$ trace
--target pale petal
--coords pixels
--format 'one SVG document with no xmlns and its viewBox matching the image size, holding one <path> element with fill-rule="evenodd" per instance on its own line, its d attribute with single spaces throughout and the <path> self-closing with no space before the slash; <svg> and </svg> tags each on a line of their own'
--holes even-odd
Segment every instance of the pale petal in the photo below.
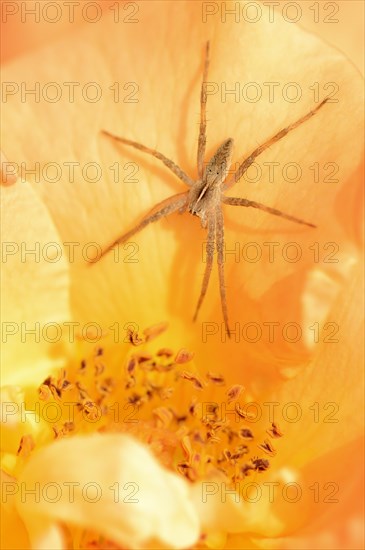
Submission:
<svg viewBox="0 0 365 550">
<path fill-rule="evenodd" d="M 197 510 L 204 532 L 208 532 L 208 537 L 228 535 L 236 533 L 271 537 L 278 535 L 284 531 L 285 521 L 274 515 L 270 509 L 268 494 L 263 498 L 258 498 L 256 502 L 245 500 L 244 482 L 238 483 L 234 487 L 230 487 L 223 481 L 207 481 L 195 484 L 192 488 L 192 493 Z"/>
<path fill-rule="evenodd" d="M 51 519 L 43 516 L 37 517 L 32 516 L 32 521 L 27 525 L 29 537 L 32 544 L 31 548 L 39 550 L 62 550 L 67 548 L 65 538 L 61 528 Z"/>
<path fill-rule="evenodd" d="M 95 435 L 84 437 L 75 437 L 56 442 L 34 454 L 28 462 L 19 481 L 21 488 L 35 487 L 39 483 L 40 501 L 35 504 L 33 496 L 22 494 L 18 499 L 18 509 L 33 536 L 31 525 L 36 525 L 36 541 L 32 540 L 33 548 L 37 547 L 39 536 L 43 536 L 40 525 L 42 520 L 74 524 L 88 528 L 108 537 L 117 543 L 133 548 L 139 548 L 154 538 L 167 547 L 182 548 L 192 545 L 199 537 L 199 522 L 190 499 L 186 482 L 160 467 L 157 461 L 147 449 L 129 437 L 122 435 Z"/>
<path fill-rule="evenodd" d="M 56 366 L 60 366 L 64 360 L 65 350 L 61 336 L 62 323 L 70 319 L 69 302 L 69 281 L 66 260 L 61 248 L 59 236 L 46 207 L 33 189 L 26 183 L 19 183 L 11 187 L 1 189 L 1 204 L 2 272 L 1 283 L 2 293 L 1 308 L 2 330 L 2 384 L 16 384 L 39 383 Z"/>
</svg>

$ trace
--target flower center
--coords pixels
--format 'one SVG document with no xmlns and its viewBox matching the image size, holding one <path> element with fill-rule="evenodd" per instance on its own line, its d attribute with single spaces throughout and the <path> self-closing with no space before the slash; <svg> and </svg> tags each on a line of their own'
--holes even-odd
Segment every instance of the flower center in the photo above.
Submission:
<svg viewBox="0 0 365 550">
<path fill-rule="evenodd" d="M 161 325 L 145 330 L 143 336 L 133 331 L 129 332 L 130 349 L 121 373 L 117 376 L 109 371 L 103 348 L 98 346 L 91 357 L 82 359 L 78 368 L 63 369 L 57 377 L 48 377 L 38 389 L 41 401 L 54 401 L 60 409 L 60 421 L 51 425 L 56 438 L 69 437 L 76 433 L 107 432 L 128 432 L 149 446 L 162 464 L 193 482 L 216 475 L 224 476 L 229 484 L 233 485 L 252 473 L 266 471 L 270 465 L 267 456 L 274 456 L 276 452 L 270 440 L 282 436 L 278 426 L 273 423 L 268 432 L 270 439 L 257 439 L 250 426 L 250 414 L 244 399 L 245 388 L 239 384 L 228 387 L 222 374 L 209 372 L 204 378 L 196 374 L 193 363 L 193 354 L 183 349 L 176 353 L 169 348 L 159 348 L 153 353 L 147 352 L 144 345 L 157 336 L 164 329 Z M 256 456 L 258 449 L 263 452 L 263 456 Z"/>
</svg>

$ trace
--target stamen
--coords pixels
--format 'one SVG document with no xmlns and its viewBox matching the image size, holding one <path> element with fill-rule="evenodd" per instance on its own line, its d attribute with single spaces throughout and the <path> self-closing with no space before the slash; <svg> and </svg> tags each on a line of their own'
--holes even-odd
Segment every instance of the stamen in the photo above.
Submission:
<svg viewBox="0 0 365 550">
<path fill-rule="evenodd" d="M 156 352 L 151 351 L 150 341 L 163 331 L 165 324 L 160 324 L 143 331 L 141 336 L 134 329 L 129 331 L 130 350 L 118 377 L 109 368 L 107 354 L 101 346 L 95 348 L 91 356 L 83 358 L 76 369 L 62 370 L 58 377 L 50 376 L 39 387 L 39 398 L 43 401 L 55 400 L 64 408 L 60 422 L 53 426 L 55 438 L 72 437 L 72 433 L 90 433 L 90 428 L 102 432 L 112 431 L 129 432 L 149 446 L 163 464 L 192 482 L 214 475 L 223 476 L 231 486 L 252 473 L 262 473 L 271 466 L 267 459 L 252 455 L 251 443 L 256 439 L 252 429 L 245 424 L 254 420 L 253 415 L 244 408 L 249 396 L 243 399 L 245 388 L 240 383 L 227 387 L 224 375 L 209 371 L 204 378 L 196 373 L 193 363 L 194 353 L 182 348 L 176 353 L 168 347 L 158 347 Z M 255 446 L 271 457 L 275 456 L 276 450 L 267 438 Z M 266 432 L 273 439 L 283 435 L 278 425 L 273 422 Z M 75 403 L 75 417 L 71 420 L 67 414 L 70 401 Z M 232 403 L 229 414 L 223 414 L 222 399 L 225 405 Z M 19 452 L 24 453 L 26 442 L 22 441 Z M 190 362 L 189 371 L 184 367 Z M 261 429 L 261 437 L 265 430 Z"/>
</svg>

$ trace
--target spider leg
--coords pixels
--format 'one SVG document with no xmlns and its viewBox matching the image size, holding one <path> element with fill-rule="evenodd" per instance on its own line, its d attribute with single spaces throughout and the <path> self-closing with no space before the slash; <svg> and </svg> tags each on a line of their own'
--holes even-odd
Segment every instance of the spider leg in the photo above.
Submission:
<svg viewBox="0 0 365 550">
<path fill-rule="evenodd" d="M 229 197 L 222 196 L 222 202 L 227 205 L 236 206 L 253 207 L 274 215 L 279 216 L 288 220 L 311 227 L 315 228 L 315 225 L 298 218 L 292 216 L 284 213 L 281 211 L 264 205 L 256 202 L 241 198 Z"/>
<path fill-rule="evenodd" d="M 299 126 L 314 115 L 328 100 L 329 98 L 327 97 L 314 109 L 310 111 L 305 115 L 293 123 L 281 130 L 276 134 L 268 140 L 253 151 L 250 156 L 245 159 L 240 165 L 237 170 L 226 182 L 223 187 L 223 191 L 227 190 L 233 185 L 238 182 L 243 175 L 251 165 L 258 156 L 272 145 L 277 142 L 281 139 L 287 134 Z"/>
<path fill-rule="evenodd" d="M 159 203 L 150 211 L 148 215 L 141 220 L 140 223 L 124 234 L 103 250 L 101 256 L 97 259 L 99 260 L 106 254 L 116 245 L 126 242 L 131 237 L 136 234 L 149 224 L 158 220 L 163 217 L 171 214 L 182 208 L 185 204 L 187 200 L 187 192 L 185 193 L 177 194 Z"/>
<path fill-rule="evenodd" d="M 137 142 L 120 137 L 113 134 L 105 130 L 101 132 L 114 140 L 130 146 L 151 155 L 160 160 L 185 184 L 190 187 L 194 184 L 194 181 L 176 164 L 161 153 L 153 149 L 147 147 Z"/>
<path fill-rule="evenodd" d="M 230 338 L 230 331 L 229 326 L 226 293 L 224 274 L 224 225 L 223 214 L 221 208 L 217 206 L 216 213 L 216 235 L 217 257 L 219 280 L 221 302 L 222 310 L 226 331 L 229 338 Z"/>
<path fill-rule="evenodd" d="M 203 175 L 204 167 L 204 161 L 206 142 L 206 105 L 207 101 L 206 84 L 208 74 L 209 62 L 209 40 L 206 44 L 205 56 L 203 74 L 203 78 L 201 87 L 200 102 L 200 123 L 198 143 L 197 159 L 198 175 L 198 179 L 202 179 Z"/>
<path fill-rule="evenodd" d="M 215 228 L 216 222 L 215 215 L 208 215 L 208 230 L 206 246 L 206 264 L 201 291 L 194 316 L 192 321 L 196 321 L 199 311 L 205 297 L 208 286 L 213 264 L 213 259 L 215 244 Z"/>
</svg>

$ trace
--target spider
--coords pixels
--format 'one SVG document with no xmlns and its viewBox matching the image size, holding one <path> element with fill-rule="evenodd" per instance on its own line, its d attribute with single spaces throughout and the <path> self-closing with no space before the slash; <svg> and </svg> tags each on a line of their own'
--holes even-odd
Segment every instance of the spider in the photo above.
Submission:
<svg viewBox="0 0 365 550">
<path fill-rule="evenodd" d="M 115 245 L 123 243 L 139 232 L 149 224 L 178 211 L 182 213 L 187 211 L 191 214 L 199 217 L 203 228 L 207 229 L 206 256 L 206 265 L 200 294 L 193 319 L 196 320 L 206 294 L 213 264 L 213 257 L 216 248 L 222 313 L 227 334 L 230 337 L 226 292 L 224 274 L 224 222 L 222 204 L 233 206 L 253 207 L 297 223 L 312 227 L 316 226 L 303 220 L 284 213 L 278 210 L 247 199 L 225 196 L 224 192 L 238 182 L 257 157 L 272 145 L 313 116 L 326 102 L 327 97 L 313 109 L 293 123 L 281 130 L 253 151 L 239 166 L 235 173 L 227 177 L 231 163 L 234 142 L 232 138 L 226 139 L 218 148 L 204 168 L 204 162 L 206 143 L 206 107 L 207 101 L 206 84 L 208 75 L 210 46 L 208 41 L 205 48 L 203 75 L 200 97 L 200 120 L 197 157 L 198 180 L 194 180 L 185 173 L 178 165 L 161 153 L 142 144 L 115 135 L 103 129 L 102 133 L 116 141 L 137 149 L 155 157 L 164 163 L 170 171 L 189 187 L 188 191 L 176 194 L 159 203 L 136 225 L 130 230 L 119 237 L 110 245 L 104 249 L 98 260 L 111 250 Z"/>
</svg>

